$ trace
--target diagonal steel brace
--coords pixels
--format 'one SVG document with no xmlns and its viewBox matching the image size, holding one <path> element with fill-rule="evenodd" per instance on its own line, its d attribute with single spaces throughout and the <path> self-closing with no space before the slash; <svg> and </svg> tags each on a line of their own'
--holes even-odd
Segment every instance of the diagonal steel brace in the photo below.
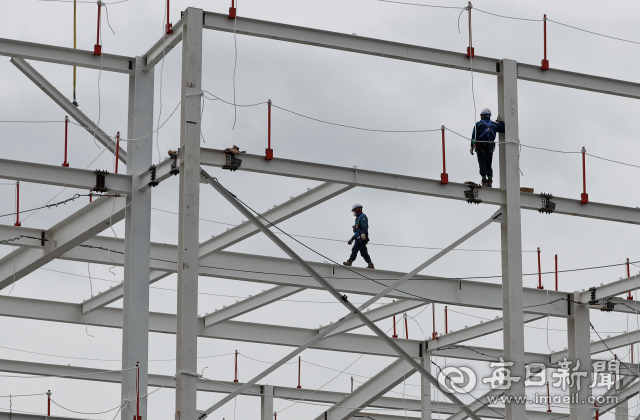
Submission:
<svg viewBox="0 0 640 420">
<path fill-rule="evenodd" d="M 213 178 L 201 169 L 201 177 L 216 190 L 254 224 L 270 239 L 295 261 L 333 296 L 349 310 L 349 314 L 319 334 L 254 378 L 225 397 L 208 409 L 198 419 L 203 419 L 239 394 L 247 387 L 251 386 L 323 337 L 348 320 L 357 317 L 404 359 L 415 369 L 421 373 L 430 383 L 442 390 L 437 379 L 399 346 L 362 313 L 362 310 L 388 293 L 410 278 L 471 236 L 498 219 L 501 213 L 498 212 L 482 224 L 435 256 L 382 291 L 358 308 L 349 302 L 346 296 L 342 295 L 321 276 L 305 261 L 300 257 L 283 242 L 238 201 L 235 196 L 227 190 Z M 454 404 L 460 406 L 472 419 L 481 420 L 479 416 L 470 409 L 454 395 L 444 393 Z"/>
</svg>

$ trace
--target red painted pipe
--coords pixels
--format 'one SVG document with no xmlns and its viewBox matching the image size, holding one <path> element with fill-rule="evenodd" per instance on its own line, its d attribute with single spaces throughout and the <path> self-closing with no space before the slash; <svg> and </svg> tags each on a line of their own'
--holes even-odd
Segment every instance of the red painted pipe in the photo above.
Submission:
<svg viewBox="0 0 640 420">
<path fill-rule="evenodd" d="M 558 257 L 556 253 L 555 258 L 555 290 L 558 291 Z"/>
<path fill-rule="evenodd" d="M 17 181 L 16 184 L 16 221 L 14 224 L 14 226 L 21 226 L 21 224 L 19 218 L 19 204 L 20 200 L 19 185 L 19 181 Z"/>
<path fill-rule="evenodd" d="M 443 168 L 443 172 L 441 175 L 441 184 L 448 184 L 448 175 L 446 171 L 446 166 L 445 145 L 445 128 L 443 124 L 441 128 L 442 132 L 442 146 Z"/>
<path fill-rule="evenodd" d="M 64 167 L 69 167 L 67 156 L 68 134 L 68 125 L 69 119 L 68 121 L 68 116 L 65 116 L 65 134 L 64 153 L 64 161 L 62 165 Z"/>
<path fill-rule="evenodd" d="M 404 313 L 405 329 L 405 339 L 408 339 L 408 318 L 406 313 Z"/>
<path fill-rule="evenodd" d="M 231 19 L 235 19 L 236 17 L 236 9 L 234 6 L 234 0 L 232 0 L 232 4 L 230 8 L 229 9 L 229 18 Z"/>
<path fill-rule="evenodd" d="M 92 191 L 91 189 L 89 193 L 90 203 L 92 202 Z"/>
<path fill-rule="evenodd" d="M 583 204 L 587 204 L 588 202 L 588 195 L 586 191 L 586 166 L 585 162 L 586 150 L 584 146 L 582 149 L 582 155 L 583 177 L 583 192 L 581 195 L 581 203 Z"/>
<path fill-rule="evenodd" d="M 550 405 L 550 399 L 549 386 L 549 382 L 547 382 L 547 388 L 548 400 L 547 398 L 548 404 L 548 408 L 547 412 L 552 412 Z"/>
<path fill-rule="evenodd" d="M 297 388 L 301 388 L 301 384 L 300 380 L 301 374 L 301 358 L 299 355 L 299 365 L 298 380 L 298 384 Z"/>
<path fill-rule="evenodd" d="M 434 340 L 438 340 L 437 335 L 435 323 L 435 303 L 432 303 L 432 316 L 433 326 L 432 339 Z"/>
<path fill-rule="evenodd" d="M 549 68 L 549 62 L 547 59 L 547 18 L 545 13 L 544 16 L 543 22 L 544 28 L 544 59 L 542 60 L 541 67 L 542 70 L 548 70 Z"/>
<path fill-rule="evenodd" d="M 271 107 L 272 103 L 270 99 L 268 101 L 268 147 L 265 152 L 265 160 L 272 160 L 273 158 L 273 151 L 271 148 Z"/>
<path fill-rule="evenodd" d="M 630 276 L 630 265 L 628 257 L 626 261 L 627 271 L 627 278 L 631 277 Z M 633 300 L 633 298 L 630 290 L 628 293 L 627 299 L 629 300 Z"/>
<path fill-rule="evenodd" d="M 235 375 L 234 382 L 238 383 L 238 352 L 236 349 L 235 354 Z"/>
<path fill-rule="evenodd" d="M 94 55 L 101 55 L 100 34 L 100 23 L 101 17 L 100 19 L 101 13 L 101 2 L 98 2 L 98 10 L 97 31 L 97 41 L 95 46 L 94 47 Z"/>
<path fill-rule="evenodd" d="M 596 409 L 595 414 L 595 420 L 599 420 L 599 410 Z M 596 407 L 598 407 L 596 403 L 594 403 L 594 407 L 598 408 Z"/>
<path fill-rule="evenodd" d="M 51 416 L 50 408 L 51 406 L 51 401 L 50 397 L 52 394 L 50 390 L 48 390 L 46 394 L 47 394 L 48 398 L 48 410 L 47 408 L 48 413 L 47 416 Z"/>
<path fill-rule="evenodd" d="M 119 145 L 120 141 L 120 135 L 118 131 L 117 133 L 116 140 L 117 138 L 116 147 L 116 151 L 115 168 L 115 172 L 117 175 L 118 171 L 119 153 L 119 149 L 120 149 Z"/>
<path fill-rule="evenodd" d="M 172 32 L 172 25 L 169 21 L 169 14 L 170 0 L 167 0 L 167 21 L 165 31 L 166 34 L 171 34 Z"/>
<path fill-rule="evenodd" d="M 475 56 L 474 52 L 474 48 L 472 46 L 472 36 L 471 17 L 471 13 L 472 5 L 470 1 L 469 0 L 467 9 L 468 9 L 469 32 L 469 46 L 467 49 L 467 56 L 468 58 L 472 57 L 471 58 Z"/>
<path fill-rule="evenodd" d="M 351 377 L 351 392 L 353 392 L 353 377 Z"/>
<path fill-rule="evenodd" d="M 393 319 L 393 338 L 398 338 L 398 336 L 396 330 L 396 318 L 394 314 Z M 392 301 L 395 302 L 395 301 L 396 300 Z"/>
<path fill-rule="evenodd" d="M 445 320 L 445 333 L 443 334 L 448 334 L 448 310 L 446 305 L 444 310 Z"/>
<path fill-rule="evenodd" d="M 538 289 L 543 289 L 543 287 L 541 281 L 541 267 L 540 256 L 541 252 L 539 246 L 537 249 L 538 262 L 539 280 Z"/>
</svg>

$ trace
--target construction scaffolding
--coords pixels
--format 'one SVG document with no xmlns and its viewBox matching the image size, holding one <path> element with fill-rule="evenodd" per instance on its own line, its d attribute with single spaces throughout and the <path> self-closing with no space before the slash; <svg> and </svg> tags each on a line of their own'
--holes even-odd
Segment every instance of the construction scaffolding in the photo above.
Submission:
<svg viewBox="0 0 640 420">
<path fill-rule="evenodd" d="M 571 383 L 570 414 L 531 410 L 523 403 L 488 404 L 487 396 L 525 396 L 525 380 L 490 390 L 484 396 L 461 399 L 446 389 L 441 368 L 431 362 L 432 356 L 506 364 L 512 377 L 531 378 L 536 372 L 531 366 L 562 370 L 565 358 L 590 367 L 597 361 L 592 354 L 637 342 L 631 333 L 590 342 L 590 312 L 599 310 L 638 314 L 640 303 L 618 296 L 637 289 L 637 275 L 580 292 L 523 287 L 521 219 L 522 209 L 614 222 L 640 225 L 640 209 L 589 201 L 585 188 L 581 200 L 520 191 L 518 79 L 640 100 L 640 84 L 548 68 L 520 63 L 513 60 L 475 56 L 472 46 L 467 54 L 245 18 L 188 8 L 173 26 L 167 20 L 166 33 L 144 56 L 128 57 L 91 51 L 0 39 L 0 55 L 11 57 L 10 61 L 126 166 L 126 174 L 70 168 L 66 156 L 62 167 L 0 158 L 0 179 L 77 188 L 92 192 L 93 202 L 47 230 L 0 224 L 0 237 L 17 249 L 0 260 L 0 289 L 6 288 L 55 259 L 124 266 L 124 282 L 79 304 L 0 296 L 0 316 L 123 329 L 122 371 L 110 372 L 69 366 L 0 360 L 0 371 L 79 379 L 101 372 L 90 380 L 122 384 L 122 395 L 121 419 L 147 419 L 149 387 L 175 388 L 175 419 L 203 420 L 239 394 L 261 398 L 260 420 L 274 418 L 273 398 L 299 399 L 307 396 L 302 389 L 261 384 L 262 379 L 309 348 L 385 356 L 395 361 L 345 397 L 321 389 L 306 400 L 332 405 L 318 419 L 341 420 L 368 416 L 366 409 L 390 408 L 420 413 L 420 419 L 504 418 L 511 420 L 593 419 L 595 415 L 590 386 L 594 371 Z M 201 148 L 203 30 L 221 31 L 485 74 L 497 77 L 498 107 L 507 129 L 499 138 L 499 189 L 477 188 L 449 181 L 445 165 L 441 179 L 431 179 L 274 157 L 270 143 L 264 156 Z M 493 207 L 484 222 L 408 273 L 353 268 L 305 261 L 274 233 L 280 223 L 356 187 L 474 202 Z M 114 139 L 103 131 L 28 63 L 27 59 L 129 75 L 128 122 L 127 139 Z M 214 338 L 292 347 L 292 352 L 247 382 L 205 380 L 197 369 L 197 338 Z M 426 340 L 393 338 L 374 323 L 432 303 L 498 310 L 504 317 Z M 154 67 L 181 42 L 182 46 L 182 73 L 180 115 L 180 148 L 167 159 L 153 165 Z M 481 230 L 497 224 L 501 235 L 502 285 L 418 274 Z M 348 310 L 348 315 L 323 328 L 290 330 L 283 326 L 237 322 L 235 318 L 307 289 L 326 291 Z M 226 169 L 318 181 L 323 184 L 263 213 L 255 212 L 217 180 L 215 172 Z M 198 276 L 265 283 L 276 287 L 204 316 L 198 316 Z M 179 238 L 177 246 L 151 242 L 151 193 L 172 176 L 179 176 Z M 200 188 L 212 188 L 239 211 L 246 221 L 207 241 L 199 242 Z M 524 324 L 548 317 L 566 318 L 569 349 L 551 354 L 525 353 Z M 149 373 L 149 332 L 176 334 L 175 377 Z M 638 363 L 624 363 L 619 372 L 620 387 L 609 392 L 618 402 L 598 406 L 598 415 L 616 409 L 616 419 L 627 419 L 628 400 L 640 392 Z M 175 272 L 178 276 L 177 315 L 149 312 L 149 286 Z M 288 255 L 289 259 L 228 252 L 224 249 L 261 233 Z M 421 375 L 421 400 L 389 397 L 385 394 L 415 372 Z M 464 342 L 503 330 L 503 349 L 470 347 Z M 204 412 L 196 409 L 198 391 L 227 394 Z M 126 235 L 121 239 L 100 236 L 100 232 L 124 219 Z M 432 402 L 432 387 L 439 389 L 449 402 Z M 358 307 L 349 300 L 351 295 L 362 295 L 368 300 Z M 369 418 L 399 420 L 406 416 L 371 414 Z M 368 307 L 384 297 L 396 301 L 374 309 Z M 376 335 L 347 333 L 365 325 Z M 106 307 L 123 298 L 123 309 Z M 13 419 L 35 418 L 25 414 L 13 414 Z"/>
</svg>

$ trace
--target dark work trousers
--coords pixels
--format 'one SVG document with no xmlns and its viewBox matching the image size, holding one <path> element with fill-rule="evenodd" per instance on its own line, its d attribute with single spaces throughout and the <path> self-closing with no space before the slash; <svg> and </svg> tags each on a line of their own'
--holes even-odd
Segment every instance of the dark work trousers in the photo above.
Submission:
<svg viewBox="0 0 640 420">
<path fill-rule="evenodd" d="M 485 149 L 477 148 L 476 152 L 479 165 L 480 174 L 484 180 L 486 177 L 492 178 L 493 174 L 492 165 L 493 150 L 490 148 Z"/>
<path fill-rule="evenodd" d="M 371 263 L 371 259 L 368 253 L 366 245 L 360 238 L 357 238 L 353 246 L 351 255 L 349 259 L 352 261 L 355 261 L 357 257 L 358 252 L 359 252 L 367 263 Z"/>
</svg>

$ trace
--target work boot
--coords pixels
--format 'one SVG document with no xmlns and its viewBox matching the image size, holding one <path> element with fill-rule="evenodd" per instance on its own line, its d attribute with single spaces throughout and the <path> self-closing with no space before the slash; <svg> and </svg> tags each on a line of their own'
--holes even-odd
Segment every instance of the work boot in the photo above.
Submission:
<svg viewBox="0 0 640 420">
<path fill-rule="evenodd" d="M 489 181 L 483 180 L 482 183 L 482 187 L 489 187 L 490 185 Z"/>
<path fill-rule="evenodd" d="M 367 268 L 371 269 L 375 269 L 374 264 L 372 263 L 368 263 L 368 264 Z"/>
<path fill-rule="evenodd" d="M 488 185 L 486 185 L 490 188 L 492 188 L 492 177 L 489 177 L 487 181 Z"/>
<path fill-rule="evenodd" d="M 346 262 L 343 262 L 343 265 L 348 266 L 352 266 L 353 260 L 349 260 L 351 259 L 347 260 Z"/>
</svg>

